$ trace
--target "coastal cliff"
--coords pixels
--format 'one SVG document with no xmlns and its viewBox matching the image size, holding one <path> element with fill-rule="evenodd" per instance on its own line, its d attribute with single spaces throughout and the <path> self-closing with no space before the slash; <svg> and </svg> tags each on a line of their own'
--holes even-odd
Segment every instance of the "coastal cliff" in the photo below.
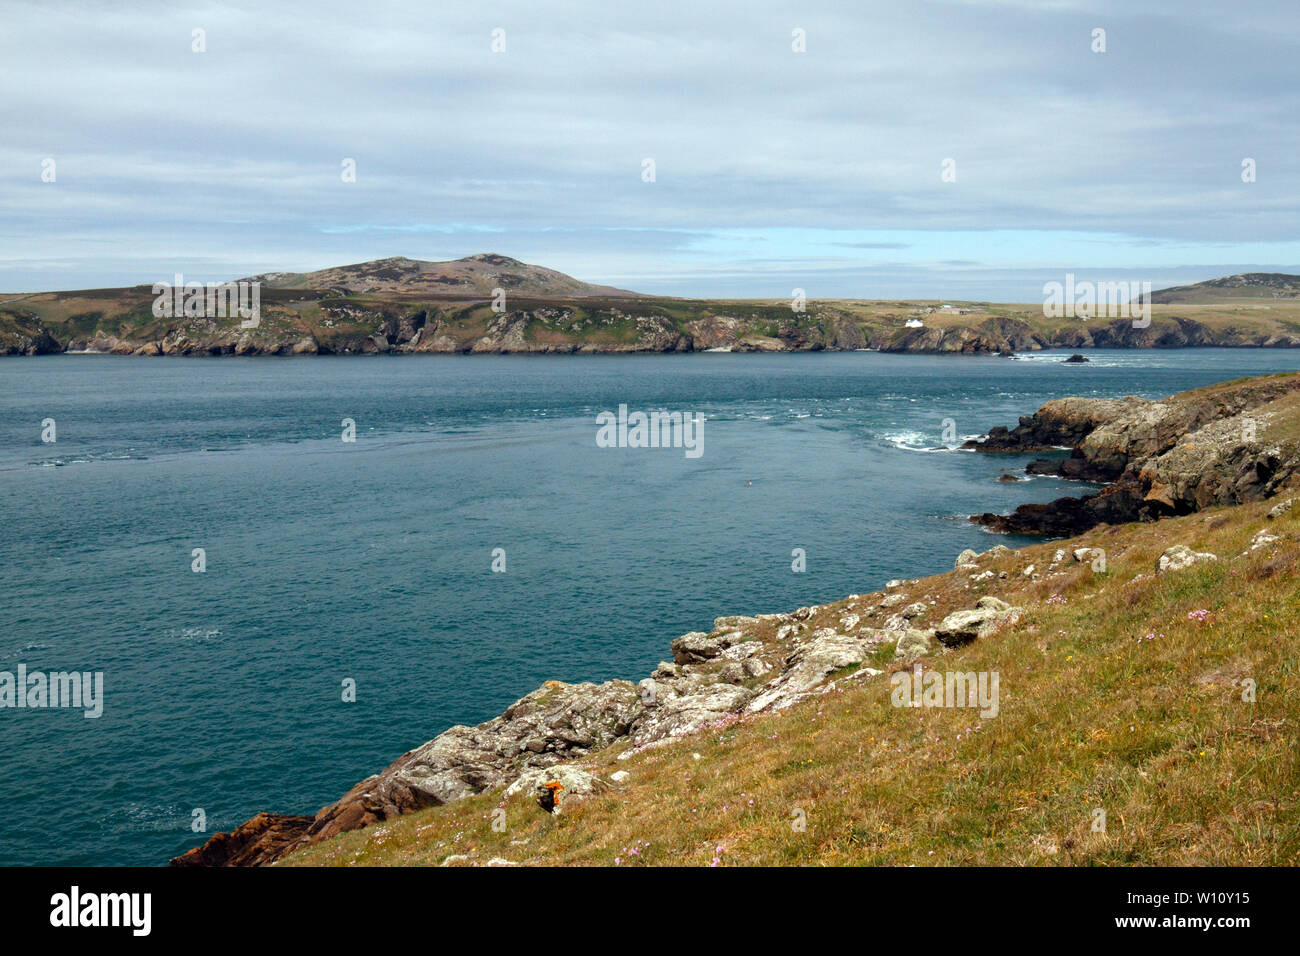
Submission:
<svg viewBox="0 0 1300 956">
<path fill-rule="evenodd" d="M 563 354 L 720 351 L 771 352 L 877 350 L 886 352 L 995 355 L 1053 348 L 1300 347 L 1300 300 L 1273 286 L 1246 286 L 1260 299 L 1212 299 L 1209 306 L 1178 298 L 1153 307 L 1149 323 L 1137 328 L 1130 318 L 1047 317 L 1041 305 L 848 300 L 709 300 L 651 296 L 579 281 L 562 273 L 489 252 L 447 262 L 428 262 L 398 257 L 305 273 L 270 273 L 236 281 L 251 298 L 251 284 L 258 286 L 258 319 L 252 324 L 198 294 L 202 286 L 163 284 L 162 309 L 153 286 L 0 295 L 0 355 L 48 355 L 71 351 L 146 356 L 455 354 L 510 353 Z"/>
<path fill-rule="evenodd" d="M 1013 429 L 993 428 L 985 440 L 969 442 L 965 446 L 983 452 L 1040 452 L 1068 445 L 1069 455 L 1032 461 L 1025 470 L 1032 474 L 1046 474 L 1107 485 L 1095 494 L 1021 506 L 1009 515 L 986 513 L 973 519 L 995 530 L 1026 534 L 1072 535 L 1102 523 L 1112 524 L 1191 513 L 1211 506 L 1263 500 L 1292 482 L 1300 470 L 1300 375 L 1289 373 L 1224 383 L 1152 401 L 1131 397 L 1120 400 L 1075 398 L 1049 402 Z"/>
<path fill-rule="evenodd" d="M 487 303 L 367 301 L 321 293 L 290 293 L 271 290 L 265 294 L 262 323 L 255 329 L 241 329 L 238 320 L 209 319 L 157 320 L 147 313 L 149 298 L 141 291 L 131 298 L 127 312 L 114 315 L 94 308 L 66 322 L 51 321 L 31 309 L 0 303 L 0 355 L 51 355 L 65 352 L 147 356 L 458 354 L 601 354 L 698 351 L 777 352 L 875 350 L 894 353 L 993 355 L 1049 349 L 1227 347 L 1293 348 L 1300 346 L 1300 335 L 1244 325 L 1220 329 L 1182 316 L 1156 317 L 1149 328 L 1135 329 L 1127 318 L 1090 327 L 1075 325 L 1040 331 L 1021 318 L 991 317 L 976 324 L 954 323 L 909 329 L 903 323 L 910 310 L 872 311 L 865 318 L 856 308 L 812 306 L 807 314 L 792 314 L 788 305 L 765 303 L 676 303 L 632 300 L 611 306 L 594 301 L 525 301 L 524 306 L 497 313 Z"/>
<path fill-rule="evenodd" d="M 1023 838 L 1012 853 L 954 835 L 952 814 L 919 829 L 913 813 L 920 791 L 943 806 L 1021 785 L 1051 789 L 1044 776 L 1068 767 L 1080 786 L 1102 773 L 1129 780 L 1135 794 L 1192 739 L 1229 731 L 1201 728 L 1198 722 L 1235 726 L 1233 713 L 1202 713 L 1196 705 L 1290 652 L 1280 638 L 1296 622 L 1285 583 L 1300 559 L 1294 500 L 1262 501 L 1294 484 L 1300 426 L 1300 373 L 1225 383 L 1161 401 L 1061 399 L 988 438 L 983 450 L 1029 452 L 1074 443 L 1075 473 L 1127 483 L 1127 490 L 1093 497 L 1141 501 L 1139 519 L 1181 514 L 1161 521 L 1102 525 L 1095 517 L 1121 513 L 1083 505 L 1089 532 L 1068 543 L 962 552 L 951 572 L 924 579 L 890 581 L 879 591 L 787 613 L 719 617 L 709 632 L 690 632 L 670 642 L 672 657 L 641 682 L 546 683 L 482 725 L 453 727 L 357 785 L 313 816 L 262 814 L 171 861 L 176 866 L 267 865 L 275 862 L 509 864 L 522 853 L 535 862 L 601 862 L 596 846 L 618 865 L 652 846 L 631 839 L 627 817 L 666 842 L 681 828 L 712 834 L 714 864 L 743 847 L 760 862 L 875 858 L 880 862 L 908 861 L 938 833 L 947 833 L 967 862 L 1110 861 L 1259 861 L 1261 848 L 1230 840 L 1210 850 L 1200 837 L 1162 857 L 1136 837 L 1118 845 L 1086 836 L 1087 792 L 1075 794 L 1083 809 L 1049 805 L 1032 788 L 984 811 Z M 1002 667 L 1027 705 L 1009 723 L 968 714 L 900 711 L 887 703 L 898 674 L 946 660 L 963 671 Z M 1167 641 L 1161 652 L 1194 691 L 1169 694 L 1164 673 L 1138 671 L 1128 662 L 1134 632 Z M 785 842 L 782 820 L 814 799 L 836 815 L 815 841 Z M 1080 719 L 1097 728 L 1131 723 L 1132 750 L 1074 749 Z M 1060 692 L 1085 666 L 1095 673 L 1086 686 L 1132 685 L 1125 695 L 1070 707 Z M 1192 819 L 1225 795 L 1212 779 L 1193 774 L 1178 783 Z M 1277 723 L 1265 723 L 1248 746 L 1233 750 L 1234 767 L 1283 751 Z M 933 779 L 934 764 L 966 759 L 985 769 L 967 779 L 974 791 Z M 1249 636 L 1198 628 L 1211 614 L 1236 619 L 1248 609 L 1255 617 Z M 872 783 L 867 808 L 845 799 L 861 782 L 863 760 Z M 678 862 L 699 857 L 701 846 L 682 836 Z M 1268 860 L 1293 859 L 1300 849 L 1284 842 Z M 1234 815 L 1251 812 L 1244 792 L 1232 796 Z M 583 836 L 566 836 L 559 809 Z M 714 815 L 681 824 L 703 805 Z M 513 819 L 509 833 L 483 821 Z M 1169 735 L 1169 722 L 1200 729 Z M 1153 812 L 1141 804 L 1125 811 L 1140 818 Z M 762 814 L 752 811 L 757 794 L 769 802 Z M 1277 780 L 1251 783 L 1275 794 Z M 1158 717 L 1137 718 L 1159 700 Z M 1291 812 L 1274 803 L 1268 819 Z"/>
</svg>

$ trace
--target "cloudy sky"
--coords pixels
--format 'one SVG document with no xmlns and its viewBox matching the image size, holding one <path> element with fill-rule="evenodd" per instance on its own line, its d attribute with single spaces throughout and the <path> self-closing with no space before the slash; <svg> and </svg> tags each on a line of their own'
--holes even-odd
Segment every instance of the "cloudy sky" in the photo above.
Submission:
<svg viewBox="0 0 1300 956">
<path fill-rule="evenodd" d="M 677 2 L 431 0 L 299 3 L 4 0 L 0 51 L 0 292 L 151 283 L 179 272 L 203 281 L 277 270 L 298 271 L 394 255 L 440 260 L 492 250 L 593 281 L 670 295 L 761 296 L 930 297 L 1038 301 L 1045 281 L 1076 276 L 1152 281 L 1157 288 L 1240 271 L 1300 271 L 1300 4 L 1285 0 L 903 0 Z M 1255 160 L 1256 182 L 1242 182 L 1244 159 Z M 1097 28 L 1105 30 L 1105 53 L 1093 52 Z M 346 159 L 355 160 L 355 183 L 341 175 Z"/>
</svg>

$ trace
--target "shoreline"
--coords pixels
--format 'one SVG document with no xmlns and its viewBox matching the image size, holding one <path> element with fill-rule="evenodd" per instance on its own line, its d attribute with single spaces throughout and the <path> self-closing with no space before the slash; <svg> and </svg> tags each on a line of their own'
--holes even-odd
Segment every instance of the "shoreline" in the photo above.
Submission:
<svg viewBox="0 0 1300 956">
<path fill-rule="evenodd" d="M 1003 352 L 989 350 L 961 351 L 934 349 L 845 348 L 830 347 L 769 349 L 740 347 L 734 348 L 670 349 L 590 346 L 527 348 L 480 348 L 437 350 L 400 349 L 343 351 L 238 350 L 152 351 L 145 347 L 127 350 L 72 349 L 43 352 L 0 352 L 0 359 L 47 358 L 62 356 L 82 356 L 219 359 L 224 358 L 359 358 L 441 356 L 500 356 L 547 357 L 551 356 L 706 355 L 850 354 L 855 353 L 1016 360 L 1029 356 L 1056 353 L 1178 352 L 1191 350 L 1226 349 L 1237 351 L 1300 349 L 1300 338 L 1293 342 L 1274 344 L 1244 344 L 1204 343 L 1171 345 L 1127 345 L 1079 346 L 1052 345 L 1037 349 Z M 1059 365 L 1088 365 L 1062 358 Z"/>
<path fill-rule="evenodd" d="M 698 734 L 781 711 L 840 686 L 860 686 L 893 666 L 942 648 L 956 648 L 1015 626 L 1025 609 L 993 595 L 951 594 L 942 602 L 925 592 L 927 579 L 890 580 L 881 590 L 787 613 L 718 617 L 711 632 L 689 632 L 670 642 L 672 657 L 635 684 L 627 680 L 572 684 L 552 680 L 476 727 L 454 726 L 363 781 L 314 815 L 260 813 L 229 833 L 219 833 L 170 862 L 175 866 L 264 866 L 313 844 L 396 817 L 505 788 L 507 797 L 559 782 L 572 799 L 595 794 L 610 786 L 579 765 L 612 746 L 622 748 L 618 760 Z M 986 452 L 1051 450 L 1069 440 L 1071 455 L 1058 467 L 1110 483 L 1093 495 L 1022 507 L 997 522 L 974 519 L 988 530 L 1052 535 L 1057 519 L 1083 522 L 1063 537 L 1194 513 L 1209 507 L 1264 501 L 1300 480 L 1300 438 L 1265 450 L 1275 461 L 1266 478 L 1245 484 L 1220 480 L 1244 458 L 1257 460 L 1261 448 L 1239 428 L 1244 415 L 1273 423 L 1300 417 L 1300 373 L 1282 373 L 1205 387 L 1154 402 L 1141 399 L 1058 399 L 1046 404 L 1013 429 L 995 427 L 971 449 Z M 966 549 L 956 558 L 956 571 L 976 584 L 1009 585 L 1008 572 L 979 567 L 995 558 L 1017 559 L 1019 552 L 998 544 L 982 555 Z M 1050 567 L 1021 569 L 1021 577 L 1065 574 L 1070 550 L 1058 546 Z M 1171 460 L 1197 479 L 1180 484 L 1168 473 Z M 1074 563 L 1083 562 L 1092 553 L 1074 548 Z"/>
</svg>

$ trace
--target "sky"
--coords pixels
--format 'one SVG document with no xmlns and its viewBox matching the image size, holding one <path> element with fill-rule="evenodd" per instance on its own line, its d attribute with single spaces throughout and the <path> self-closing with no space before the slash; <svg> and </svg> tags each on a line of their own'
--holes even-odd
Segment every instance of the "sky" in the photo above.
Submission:
<svg viewBox="0 0 1300 956">
<path fill-rule="evenodd" d="M 302 271 L 396 255 L 437 260 L 493 251 L 601 283 L 662 295 L 699 296 L 904 298 L 1039 302 L 1044 283 L 1065 277 L 1152 282 L 1155 289 L 1244 271 L 1300 272 L 1300 4 L 1290 0 L 853 0 L 830 2 L 423 1 L 310 2 L 0 1 L 0 292 L 87 288 L 187 279 L 210 282 L 271 271 Z"/>
</svg>

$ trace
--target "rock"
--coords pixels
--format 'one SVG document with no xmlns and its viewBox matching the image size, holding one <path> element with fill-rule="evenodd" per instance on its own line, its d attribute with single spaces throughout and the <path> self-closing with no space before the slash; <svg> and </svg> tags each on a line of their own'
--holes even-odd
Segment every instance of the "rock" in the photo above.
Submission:
<svg viewBox="0 0 1300 956">
<path fill-rule="evenodd" d="M 668 693 L 658 695 L 651 705 L 647 705 L 644 715 L 638 721 L 629 739 L 639 746 L 653 741 L 694 733 L 706 725 L 740 709 L 753 697 L 753 692 L 744 687 L 723 683 L 702 683 L 697 685 L 671 688 Z"/>
<path fill-rule="evenodd" d="M 960 568 L 964 565 L 973 564 L 978 559 L 979 554 L 972 549 L 963 549 L 958 556 L 955 563 L 955 568 Z"/>
<path fill-rule="evenodd" d="M 500 867 L 517 866 L 518 864 L 504 858 L 494 857 L 487 861 L 486 866 L 491 867 Z"/>
<path fill-rule="evenodd" d="M 229 833 L 217 833 L 205 843 L 170 861 L 170 867 L 233 867 L 266 865 L 275 860 L 301 839 L 313 822 L 313 817 L 263 813 L 259 813 Z"/>
<path fill-rule="evenodd" d="M 610 776 L 610 780 L 617 784 L 621 784 L 627 781 L 630 777 L 630 773 L 624 770 L 614 771 Z"/>
<path fill-rule="evenodd" d="M 900 661 L 909 661 L 926 655 L 931 652 L 935 631 L 931 630 L 908 629 L 901 634 L 895 648 L 894 659 Z"/>
<path fill-rule="evenodd" d="M 889 608 L 897 606 L 907 600 L 907 595 L 900 593 L 894 593 L 888 595 L 881 600 L 879 604 L 879 608 Z"/>
<path fill-rule="evenodd" d="M 1179 571 L 1199 562 L 1217 560 L 1217 556 L 1207 552 L 1196 552 L 1187 546 L 1179 544 L 1168 548 L 1159 558 L 1157 564 L 1157 573 L 1163 573 Z"/>
<path fill-rule="evenodd" d="M 608 787 L 590 772 L 577 766 L 560 764 L 545 768 L 537 768 L 526 771 L 505 789 L 503 796 L 508 798 L 523 793 L 529 793 L 533 795 L 542 809 L 549 813 L 554 812 L 570 801 L 579 801 L 584 797 Z"/>
<path fill-rule="evenodd" d="M 742 630 L 747 626 L 758 623 L 759 618 L 752 616 L 725 616 L 716 618 L 714 622 L 714 631 L 731 630 Z"/>
<path fill-rule="evenodd" d="M 1080 548 L 1073 551 L 1073 557 L 1076 562 L 1083 563 L 1087 562 L 1090 557 L 1092 549 L 1086 548 Z"/>
<path fill-rule="evenodd" d="M 1275 520 L 1284 516 L 1291 511 L 1296 499 L 1294 498 L 1287 498 L 1269 510 L 1266 516 L 1268 520 Z"/>
<path fill-rule="evenodd" d="M 929 607 L 923 602 L 914 602 L 906 607 L 900 612 L 900 616 L 904 619 L 909 621 L 914 620 L 922 616 L 928 611 Z"/>
<path fill-rule="evenodd" d="M 1067 364 L 1080 364 L 1087 363 L 1091 360 L 1081 354 L 1075 353 L 1063 361 Z"/>
<path fill-rule="evenodd" d="M 680 677 L 683 672 L 682 666 L 676 663 L 664 662 L 660 662 L 652 673 L 651 677 L 656 680 L 670 680 Z"/>
<path fill-rule="evenodd" d="M 475 727 L 456 726 L 398 759 L 381 773 L 361 782 L 339 800 L 319 811 L 298 845 L 313 842 L 407 812 L 450 802 L 508 783 L 530 768 L 547 767 L 601 748 L 629 733 L 634 720 L 645 711 L 638 688 L 626 681 L 572 684 L 552 681 L 513 704 L 500 716 Z M 544 742 L 542 753 L 534 750 L 539 740 Z"/>
<path fill-rule="evenodd" d="M 1262 529 L 1256 533 L 1253 537 L 1250 545 L 1246 551 L 1242 552 L 1242 557 L 1247 556 L 1258 549 L 1266 547 L 1281 540 L 1280 536 L 1273 534 L 1266 529 Z"/>
<path fill-rule="evenodd" d="M 773 681 L 747 704 L 747 709 L 753 712 L 769 709 L 782 709 L 796 702 L 804 694 L 819 684 L 834 671 L 864 662 L 868 653 L 867 645 L 860 640 L 833 632 L 801 647 L 791 658 L 791 666 Z"/>
<path fill-rule="evenodd" d="M 972 517 L 976 523 L 1006 533 L 1072 536 L 1097 526 L 1190 513 L 1210 507 L 1261 500 L 1293 487 L 1300 474 L 1300 442 L 1285 425 L 1295 418 L 1292 395 L 1300 386 L 1300 376 L 1288 375 L 1254 379 L 1186 392 L 1155 402 L 1132 397 L 1120 400 L 1066 399 L 1045 405 L 1013 431 L 990 429 L 988 440 L 973 447 L 988 451 L 1029 451 L 1036 447 L 1073 446 L 1069 457 L 1031 462 L 1026 471 L 1107 484 L 1099 493 L 1021 505 L 1008 515 L 989 513 Z M 1275 424 L 1262 434 L 1277 437 L 1256 438 L 1256 424 L 1270 422 Z"/>
<path fill-rule="evenodd" d="M 741 640 L 745 635 L 740 631 L 731 631 L 720 634 L 716 633 L 690 632 L 672 641 L 670 646 L 675 662 L 679 664 L 698 663 L 712 659 L 720 655 L 724 649 Z"/>
<path fill-rule="evenodd" d="M 982 597 L 975 609 L 955 612 L 945 617 L 935 630 L 935 637 L 942 644 L 949 647 L 960 646 L 988 635 L 1000 627 L 1017 621 L 1024 609 L 1011 606 L 993 596 Z"/>
<path fill-rule="evenodd" d="M 719 679 L 732 684 L 739 684 L 768 672 L 772 668 L 761 660 L 753 658 L 740 662 L 731 662 L 725 665 L 718 673 Z"/>
<path fill-rule="evenodd" d="M 1076 445 L 1099 426 L 1120 416 L 1128 407 L 1125 400 L 1108 399 L 1063 398 L 1048 402 L 1031 416 L 1022 416 L 1017 427 L 1010 430 L 1001 426 L 992 427 L 984 440 L 967 442 L 962 447 L 984 452 L 1034 452 Z"/>
</svg>

